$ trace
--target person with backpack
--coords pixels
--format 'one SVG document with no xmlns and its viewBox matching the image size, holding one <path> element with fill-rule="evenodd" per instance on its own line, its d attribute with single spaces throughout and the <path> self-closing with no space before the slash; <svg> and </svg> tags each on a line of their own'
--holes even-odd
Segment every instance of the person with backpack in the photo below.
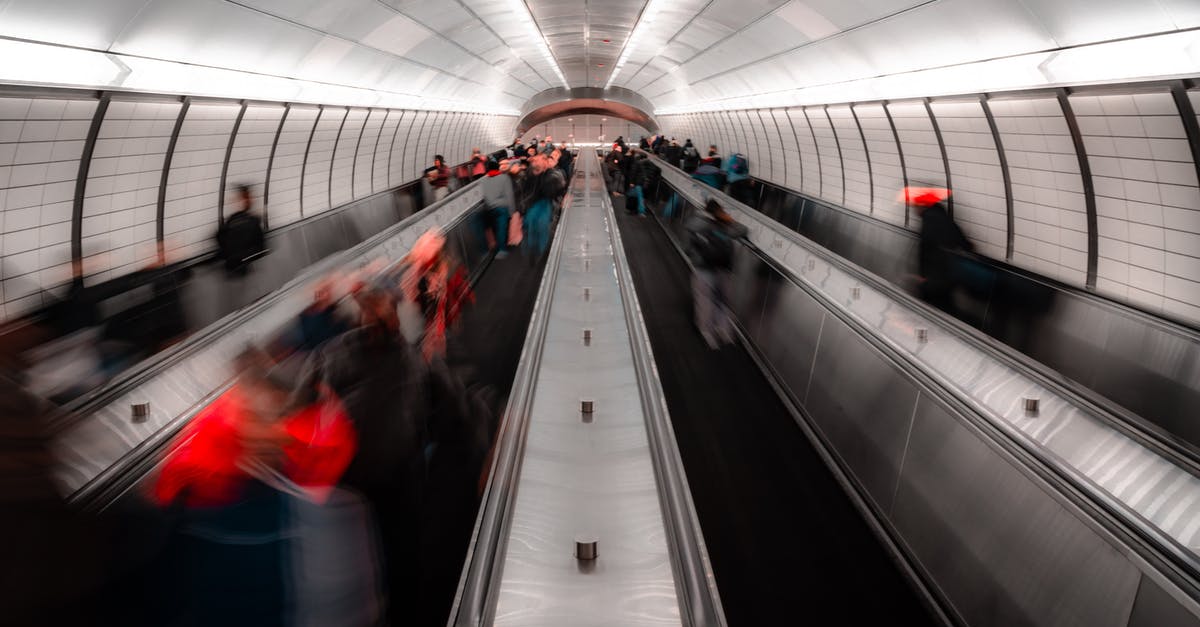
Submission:
<svg viewBox="0 0 1200 627">
<path fill-rule="evenodd" d="M 730 289 L 736 241 L 747 236 L 747 228 L 736 222 L 715 199 L 710 199 L 705 206 L 705 214 L 694 217 L 687 226 L 688 238 L 688 256 L 695 270 L 692 280 L 695 325 L 708 346 L 713 349 L 732 342 L 734 334 L 733 320 L 727 304 L 727 299 Z"/>
<path fill-rule="evenodd" d="M 230 276 L 243 277 L 248 274 L 251 263 L 266 253 L 265 236 L 260 219 L 252 213 L 253 202 L 250 186 L 240 185 L 235 188 L 238 200 L 238 209 L 225 220 L 219 228 L 216 236 L 219 257 L 224 260 L 226 272 Z"/>
<path fill-rule="evenodd" d="M 754 181 L 750 180 L 748 158 L 742 153 L 733 153 L 726 163 L 726 179 L 729 189 L 729 194 L 736 200 L 745 204 L 750 205 L 752 201 L 752 193 L 751 188 Z"/>
<path fill-rule="evenodd" d="M 639 217 L 646 217 L 645 198 L 645 192 L 651 183 L 654 175 L 652 168 L 654 167 L 646 153 L 639 151 L 631 168 L 631 175 L 629 181 L 629 188 L 631 192 L 627 200 L 627 209 L 632 213 L 636 212 Z M 636 198 L 636 204 L 633 203 Z"/>
<path fill-rule="evenodd" d="M 449 186 L 451 175 L 450 169 L 446 164 L 443 155 L 435 155 L 433 167 L 436 175 L 431 177 L 431 183 L 433 195 L 433 202 L 439 201 L 447 197 L 450 191 Z"/>
<path fill-rule="evenodd" d="M 529 159 L 529 169 L 524 190 L 525 204 L 528 208 L 525 215 L 525 243 L 531 253 L 531 261 L 536 262 L 546 251 L 549 245 L 550 229 L 553 202 L 561 195 L 565 188 L 565 180 L 558 169 L 553 166 L 551 157 L 544 155 L 537 155 Z"/>
<path fill-rule="evenodd" d="M 664 148 L 663 157 L 667 162 L 667 163 L 676 168 L 681 167 L 681 162 L 683 149 L 673 138 L 668 145 Z"/>
<path fill-rule="evenodd" d="M 686 139 L 685 143 L 681 150 L 680 164 L 684 172 L 690 174 L 694 172 L 700 166 L 700 156 L 699 152 L 694 145 L 691 139 Z"/>
<path fill-rule="evenodd" d="M 722 159 L 719 154 L 718 149 L 716 145 L 710 145 L 706 157 L 701 160 L 701 165 L 711 165 L 718 169 L 721 168 L 722 163 Z"/>
</svg>

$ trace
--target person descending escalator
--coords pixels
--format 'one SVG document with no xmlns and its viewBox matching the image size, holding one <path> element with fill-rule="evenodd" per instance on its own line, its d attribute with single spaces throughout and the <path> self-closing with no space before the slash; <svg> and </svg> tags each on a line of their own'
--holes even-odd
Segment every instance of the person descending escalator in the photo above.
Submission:
<svg viewBox="0 0 1200 627">
<path fill-rule="evenodd" d="M 667 146 L 663 150 L 663 159 L 670 165 L 677 168 L 681 167 L 681 163 L 683 148 L 672 138 Z"/>
<path fill-rule="evenodd" d="M 388 600 L 389 624 L 406 624 L 412 609 L 421 605 L 421 529 L 427 469 L 437 434 L 475 424 L 466 393 L 439 357 L 427 360 L 401 336 L 397 291 L 390 279 L 381 277 L 364 284 L 354 294 L 362 316 L 360 326 L 325 343 L 307 359 L 289 405 L 303 408 L 328 397 L 339 399 L 358 437 L 358 448 L 339 485 L 364 496 L 374 511 L 380 534 Z"/>
<path fill-rule="evenodd" d="M 530 254 L 530 259 L 534 264 L 549 248 L 550 228 L 554 202 L 565 190 L 565 181 L 560 171 L 555 168 L 551 157 L 546 155 L 538 155 L 529 159 L 529 170 L 523 192 L 527 209 L 524 221 L 526 231 L 525 236 L 525 244 Z"/>
<path fill-rule="evenodd" d="M 733 320 L 727 303 L 732 273 L 736 240 L 746 237 L 747 229 L 735 221 L 716 200 L 710 199 L 705 206 L 705 215 L 694 216 L 687 226 L 688 236 L 688 256 L 695 269 L 692 279 L 694 314 L 694 322 L 701 335 L 711 349 L 733 342 L 734 332 Z"/>
<path fill-rule="evenodd" d="M 435 155 L 433 167 L 435 175 L 431 177 L 431 184 L 433 196 L 433 202 L 439 201 L 447 197 L 450 191 L 449 187 L 451 176 L 450 168 L 446 164 L 443 155 Z"/>
<path fill-rule="evenodd" d="M 403 271 L 399 285 L 400 292 L 406 302 L 415 305 L 420 317 L 420 331 L 408 339 L 420 345 L 422 355 L 428 361 L 445 357 L 447 333 L 457 320 L 463 307 L 475 301 L 465 267 L 457 263 L 445 249 L 445 238 L 436 227 L 423 234 L 414 244 L 412 249 L 402 262 Z"/>
</svg>

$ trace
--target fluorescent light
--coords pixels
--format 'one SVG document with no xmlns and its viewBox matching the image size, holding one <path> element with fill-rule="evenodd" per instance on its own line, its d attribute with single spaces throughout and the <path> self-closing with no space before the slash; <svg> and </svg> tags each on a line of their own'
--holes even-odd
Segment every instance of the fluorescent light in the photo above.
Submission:
<svg viewBox="0 0 1200 627">
<path fill-rule="evenodd" d="M 655 109 L 658 115 L 733 109 L 779 107 L 1008 91 L 1075 85 L 1153 80 L 1200 74 L 1200 31 L 1186 31 L 1083 46 L 1049 52 L 1042 52 L 836 83 L 798 87 L 793 89 Z"/>
<path fill-rule="evenodd" d="M 622 70 L 630 55 L 640 40 L 647 36 L 663 5 L 662 0 L 649 0 L 639 20 L 627 39 L 620 56 L 612 71 L 604 89 L 611 87 L 613 83 Z M 661 53 L 661 47 L 658 52 Z"/>
<path fill-rule="evenodd" d="M 5 39 L 0 38 L 0 83 L 82 88 L 109 89 L 211 97 L 366 107 L 378 106 L 383 107 L 486 113 L 500 115 L 519 115 L 514 109 L 372 89 L 244 72 L 235 70 Z"/>
<path fill-rule="evenodd" d="M 569 89 L 569 85 L 565 78 L 544 37 L 535 22 L 529 9 L 524 0 L 510 0 L 513 13 L 522 24 L 528 32 L 528 36 L 534 41 L 539 52 L 543 59 L 552 69 L 564 88 Z M 520 57 L 510 45 L 509 49 L 514 55 Z"/>
</svg>

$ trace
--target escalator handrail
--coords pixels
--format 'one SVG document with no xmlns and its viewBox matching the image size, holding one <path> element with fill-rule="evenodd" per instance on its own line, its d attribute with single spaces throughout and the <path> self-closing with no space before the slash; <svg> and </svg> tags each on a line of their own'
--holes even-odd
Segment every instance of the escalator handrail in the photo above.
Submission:
<svg viewBox="0 0 1200 627">
<path fill-rule="evenodd" d="M 893 348 L 822 292 L 811 288 L 807 283 L 752 242 L 742 241 L 748 249 L 797 287 L 802 289 L 883 353 L 898 367 L 919 380 L 951 406 L 959 408 L 958 415 L 968 420 L 1000 446 L 1088 512 L 1115 536 L 1122 537 L 1148 561 L 1155 564 L 1182 588 L 1189 590 L 1200 599 L 1200 558 L 1156 526 L 1080 474 L 1078 470 L 1050 455 L 1037 445 L 1010 431 L 987 416 L 987 411 L 959 393 L 937 375 Z M 724 206 L 738 209 L 778 236 L 785 237 L 853 276 L 867 286 L 893 298 L 923 315 L 940 313 L 895 288 L 887 281 L 846 261 L 834 253 L 770 220 L 760 217 L 757 212 L 717 190 L 696 182 L 700 197 L 688 200 L 703 201 L 704 193 L 719 200 Z M 959 339 L 971 341 L 975 333 L 953 325 L 953 331 L 966 336 Z M 682 195 L 691 196 L 688 190 L 679 189 L 667 182 Z M 1193 465 L 1184 462 L 1181 467 L 1192 472 Z M 1164 455 L 1171 462 L 1177 461 L 1175 456 Z M 929 315 L 942 324 L 941 316 Z M 1041 378 L 1034 373 L 1029 375 L 1036 380 Z"/>
<path fill-rule="evenodd" d="M 657 477 L 656 485 L 663 514 L 682 617 L 685 625 L 697 627 L 725 627 L 726 619 L 698 517 L 677 443 L 650 341 L 610 197 L 605 190 L 602 199 L 610 225 L 609 234 L 636 373 L 652 458 Z"/>
<path fill-rule="evenodd" d="M 1200 457 L 1194 447 L 1089 387 L 1071 379 L 1043 363 L 980 331 L 955 317 L 915 297 L 884 278 L 850 261 L 769 217 L 721 192 L 708 188 L 727 206 L 733 206 L 755 217 L 760 224 L 792 242 L 800 245 L 847 272 L 856 275 L 861 281 L 942 326 L 952 329 L 959 338 L 988 353 L 1006 365 L 1017 370 L 1104 421 L 1108 425 L 1192 473 L 1200 477 Z M 653 156 L 661 167 L 670 168 L 682 176 L 689 176 L 681 170 Z M 849 215 L 876 222 L 898 230 L 904 230 L 869 217 L 845 212 Z M 1152 322 L 1158 320 L 1142 312 L 1136 312 Z M 1105 305 L 1120 306 L 1112 301 L 1104 301 Z"/>
</svg>

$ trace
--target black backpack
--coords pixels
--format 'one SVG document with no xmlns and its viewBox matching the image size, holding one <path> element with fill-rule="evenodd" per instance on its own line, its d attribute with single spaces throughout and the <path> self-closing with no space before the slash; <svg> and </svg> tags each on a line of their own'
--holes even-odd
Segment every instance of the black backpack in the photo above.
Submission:
<svg viewBox="0 0 1200 627">
<path fill-rule="evenodd" d="M 238 212 L 229 217 L 219 230 L 217 238 L 220 256 L 224 259 L 226 268 L 231 271 L 243 268 L 252 261 L 265 253 L 265 239 L 261 224 L 258 218 L 246 212 Z"/>
<path fill-rule="evenodd" d="M 721 270 L 729 270 L 733 268 L 734 246 L 734 240 L 718 227 L 714 226 L 706 229 L 693 231 L 692 236 L 693 244 L 707 268 Z"/>
<path fill-rule="evenodd" d="M 683 155 L 683 167 L 686 169 L 694 169 L 699 166 L 700 158 L 699 151 L 693 146 L 688 146 L 684 148 Z"/>
</svg>

